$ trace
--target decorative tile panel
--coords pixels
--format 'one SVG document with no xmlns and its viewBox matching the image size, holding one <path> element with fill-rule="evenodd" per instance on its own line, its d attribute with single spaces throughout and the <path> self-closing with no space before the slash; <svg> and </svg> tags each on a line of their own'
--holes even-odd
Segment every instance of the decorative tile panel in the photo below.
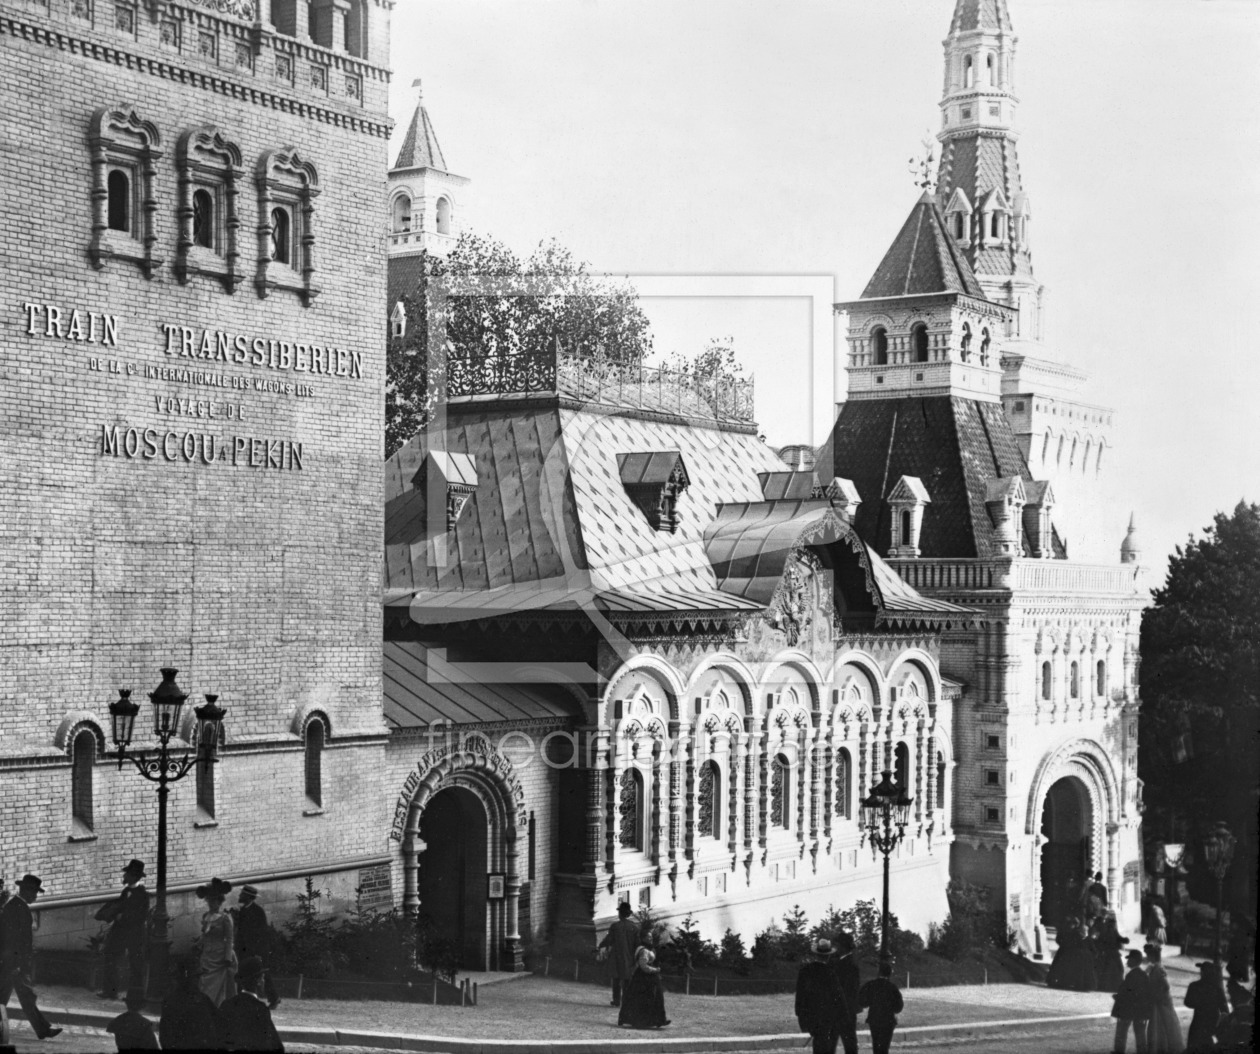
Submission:
<svg viewBox="0 0 1260 1054">
<path fill-rule="evenodd" d="M 275 76 L 279 79 L 283 80 L 287 82 L 292 82 L 293 76 L 293 61 L 291 56 L 278 53 L 275 57 Z"/>
<path fill-rule="evenodd" d="M 127 5 L 120 4 L 115 6 L 115 27 L 119 30 L 126 33 L 135 33 L 135 12 L 134 8 Z"/>
<path fill-rule="evenodd" d="M 92 4 L 91 0 L 72 0 L 71 10 L 73 15 L 78 18 L 91 21 L 92 17 Z"/>
<path fill-rule="evenodd" d="M 161 43 L 166 46 L 178 49 L 180 44 L 180 27 L 179 23 L 169 20 L 163 20 L 159 26 L 159 33 Z"/>
<path fill-rule="evenodd" d="M 201 56 L 213 59 L 216 57 L 217 49 L 217 40 L 215 34 L 209 32 L 201 31 L 198 35 L 198 52 Z"/>
</svg>

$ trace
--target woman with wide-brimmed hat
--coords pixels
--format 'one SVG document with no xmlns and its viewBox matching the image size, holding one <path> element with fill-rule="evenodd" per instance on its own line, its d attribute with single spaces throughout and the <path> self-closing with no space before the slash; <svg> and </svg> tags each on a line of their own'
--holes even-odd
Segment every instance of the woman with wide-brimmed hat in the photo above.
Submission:
<svg viewBox="0 0 1260 1054">
<path fill-rule="evenodd" d="M 234 925 L 232 917 L 223 910 L 225 900 L 232 887 L 230 883 L 215 877 L 207 884 L 197 887 L 196 896 L 206 901 L 207 909 L 202 919 L 199 960 L 201 990 L 218 1006 L 236 994 L 235 977 L 238 965 L 234 944 Z"/>
</svg>

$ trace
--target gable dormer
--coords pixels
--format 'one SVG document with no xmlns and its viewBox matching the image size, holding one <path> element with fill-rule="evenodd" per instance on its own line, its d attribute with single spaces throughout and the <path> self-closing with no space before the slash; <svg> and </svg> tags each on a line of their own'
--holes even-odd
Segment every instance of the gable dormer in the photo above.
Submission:
<svg viewBox="0 0 1260 1054">
<path fill-rule="evenodd" d="M 960 186 L 954 190 L 944 211 L 947 229 L 962 249 L 969 248 L 971 243 L 973 207 L 965 191 Z"/>
<path fill-rule="evenodd" d="M 1005 244 L 1008 236 L 1008 226 L 1010 207 L 1000 187 L 995 187 L 984 196 L 980 205 L 980 223 L 978 233 L 978 239 L 981 245 L 992 247 Z"/>
<path fill-rule="evenodd" d="M 475 461 L 470 455 L 439 450 L 430 450 L 413 479 L 414 486 L 421 494 L 427 494 L 430 474 L 435 472 L 439 485 L 445 489 L 446 518 L 446 531 L 453 531 L 460 515 L 477 486 L 477 473 Z"/>
<path fill-rule="evenodd" d="M 1053 557 L 1053 528 L 1050 514 L 1054 504 L 1054 497 L 1051 485 L 1048 481 L 1033 481 L 1024 483 L 1026 500 L 1022 513 L 1023 529 L 1028 538 L 1030 549 L 1029 555 L 1035 558 L 1049 558 Z"/>
<path fill-rule="evenodd" d="M 1022 477 L 1011 476 L 987 481 L 986 490 L 986 509 L 994 529 L 994 540 L 997 551 L 994 555 L 1019 556 L 1021 551 L 1020 539 L 1023 511 L 1027 498 Z"/>
<path fill-rule="evenodd" d="M 893 557 L 918 557 L 920 553 L 919 542 L 924 506 L 932 501 L 919 477 L 901 476 L 886 500 L 892 512 L 893 518 L 891 529 L 892 543 L 888 554 Z"/>
<path fill-rule="evenodd" d="M 834 477 L 829 484 L 817 486 L 817 495 L 829 501 L 832 507 L 846 523 L 852 524 L 861 500 L 859 493 L 853 481 L 839 477 Z"/>
<path fill-rule="evenodd" d="M 629 497 L 646 517 L 653 530 L 676 533 L 678 521 L 677 499 L 690 483 L 680 450 L 618 454 L 617 459 L 621 481 Z"/>
</svg>

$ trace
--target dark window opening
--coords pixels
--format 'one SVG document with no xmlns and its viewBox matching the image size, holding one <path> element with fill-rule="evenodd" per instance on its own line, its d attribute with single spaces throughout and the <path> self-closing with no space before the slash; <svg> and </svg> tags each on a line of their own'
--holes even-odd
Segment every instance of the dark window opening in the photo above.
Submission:
<svg viewBox="0 0 1260 1054">
<path fill-rule="evenodd" d="M 619 813 L 619 844 L 623 849 L 638 850 L 642 849 L 643 807 L 643 775 L 636 769 L 632 768 L 625 771 L 621 777 L 618 809 Z"/>
<path fill-rule="evenodd" d="M 126 173 L 116 169 L 109 172 L 107 183 L 108 204 L 107 219 L 109 229 L 130 233 L 130 181 Z"/>
<path fill-rule="evenodd" d="M 196 801 L 199 812 L 206 818 L 214 819 L 215 815 L 215 797 L 214 764 L 208 761 L 203 761 L 200 756 L 195 766 Z"/>
<path fill-rule="evenodd" d="M 964 322 L 962 327 L 961 346 L 961 358 L 963 362 L 969 361 L 972 338 L 972 332 L 969 324 Z"/>
<path fill-rule="evenodd" d="M 1104 660 L 1098 660 L 1096 666 L 1096 694 L 1103 697 L 1106 693 L 1106 665 Z"/>
<path fill-rule="evenodd" d="M 1052 696 L 1052 676 L 1051 663 L 1048 661 L 1042 663 L 1041 672 L 1041 696 L 1043 700 L 1050 700 Z"/>
<path fill-rule="evenodd" d="M 196 245 L 203 247 L 213 249 L 214 245 L 214 204 L 212 194 L 206 189 L 197 189 L 193 195 L 193 238 Z"/>
<path fill-rule="evenodd" d="M 965 237 L 964 214 L 960 212 L 955 214 L 954 218 L 955 234 L 956 239 L 963 240 Z"/>
<path fill-rule="evenodd" d="M 1075 699 L 1079 697 L 1079 670 L 1078 663 L 1073 661 L 1070 666 L 1070 696 Z"/>
<path fill-rule="evenodd" d="M 912 545 L 911 532 L 912 516 L 910 510 L 903 510 L 901 513 L 901 540 L 900 544 L 903 546 L 908 546 Z"/>
<path fill-rule="evenodd" d="M 777 754 L 771 763 L 770 784 L 770 822 L 772 826 L 787 829 L 790 825 L 790 805 L 788 791 L 788 774 L 790 763 L 784 754 Z"/>
<path fill-rule="evenodd" d="M 992 238 L 999 239 L 1001 232 L 1001 214 L 997 212 L 991 213 L 990 226 L 990 231 Z"/>
<path fill-rule="evenodd" d="M 697 824 L 697 835 L 703 837 L 720 838 L 720 774 L 715 762 L 709 760 L 701 768 L 697 794 L 698 819 Z"/>
<path fill-rule="evenodd" d="M 291 227 L 289 214 L 287 210 L 281 207 L 276 207 L 271 210 L 271 260 L 280 263 L 289 264 L 292 258 L 291 251 Z"/>
<path fill-rule="evenodd" d="M 986 785 L 995 786 L 1000 786 L 1000 775 L 998 771 L 994 770 L 985 770 L 985 781 Z"/>
<path fill-rule="evenodd" d="M 909 751 L 906 743 L 897 743 L 894 752 L 894 779 L 901 793 L 908 793 L 909 759 Z"/>
<path fill-rule="evenodd" d="M 911 335 L 913 355 L 913 361 L 919 363 L 929 362 L 929 341 L 927 328 L 925 324 L 919 323 L 913 327 Z"/>
<path fill-rule="evenodd" d="M 532 810 L 529 815 L 528 830 L 527 875 L 530 882 L 534 881 L 536 874 L 536 822 L 535 815 Z"/>
<path fill-rule="evenodd" d="M 316 719 L 309 722 L 306 729 L 305 756 L 305 794 L 310 803 L 322 808 L 322 754 L 325 746 L 326 730 L 322 721 Z"/>
<path fill-rule="evenodd" d="M 946 792 L 946 763 L 942 753 L 938 751 L 936 762 L 936 772 L 937 776 L 936 785 L 936 807 L 940 809 L 944 808 L 947 801 Z"/>
<path fill-rule="evenodd" d="M 874 351 L 874 360 L 876 365 L 887 365 L 888 361 L 888 337 L 887 332 L 882 326 L 874 330 L 872 334 L 872 339 Z"/>
<path fill-rule="evenodd" d="M 990 750 L 1000 750 L 1000 735 L 990 734 L 986 738 L 986 748 Z"/>
<path fill-rule="evenodd" d="M 97 744 L 95 734 L 90 729 L 83 729 L 75 735 L 72 745 L 72 771 L 71 775 L 72 789 L 72 817 L 82 829 L 90 832 L 94 826 L 93 775 Z"/>
<path fill-rule="evenodd" d="M 851 777 L 851 758 L 847 749 L 842 748 L 838 753 L 836 768 L 836 814 L 846 819 L 852 819 L 852 804 L 850 783 Z"/>
</svg>

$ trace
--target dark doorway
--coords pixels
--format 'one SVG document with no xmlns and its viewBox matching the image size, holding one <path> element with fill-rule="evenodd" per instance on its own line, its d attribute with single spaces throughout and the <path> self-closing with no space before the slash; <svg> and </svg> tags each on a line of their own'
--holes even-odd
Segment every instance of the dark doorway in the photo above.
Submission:
<svg viewBox="0 0 1260 1054">
<path fill-rule="evenodd" d="M 1057 929 L 1066 917 L 1079 912 L 1082 885 L 1090 869 L 1092 854 L 1091 838 L 1093 825 L 1092 808 L 1087 789 L 1079 778 L 1069 776 L 1056 781 L 1047 793 L 1042 816 L 1041 833 L 1046 840 L 1042 846 L 1040 918 L 1044 926 Z"/>
<path fill-rule="evenodd" d="M 442 790 L 428 802 L 421 817 L 420 836 L 426 847 L 419 860 L 418 889 L 421 913 L 429 916 L 438 936 L 455 941 L 461 950 L 461 968 L 465 970 L 484 970 L 488 968 L 487 881 L 487 819 L 484 807 L 475 795 L 461 788 L 453 787 Z"/>
</svg>

